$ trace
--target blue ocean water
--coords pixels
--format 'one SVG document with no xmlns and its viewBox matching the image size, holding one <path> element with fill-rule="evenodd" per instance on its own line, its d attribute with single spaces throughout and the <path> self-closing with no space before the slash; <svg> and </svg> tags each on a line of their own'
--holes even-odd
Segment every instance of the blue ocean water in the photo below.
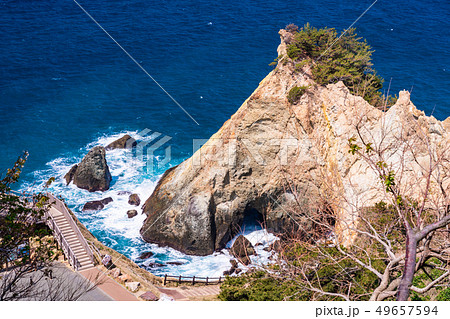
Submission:
<svg viewBox="0 0 450 319">
<path fill-rule="evenodd" d="M 158 177 L 164 170 L 192 155 L 192 139 L 209 138 L 238 108 L 271 69 L 268 65 L 275 57 L 279 41 L 278 30 L 291 22 L 301 26 L 308 21 L 316 27 L 328 26 L 343 30 L 354 22 L 373 2 L 344 0 L 264 1 L 239 0 L 205 1 L 82 0 L 78 1 L 195 119 L 201 125 L 196 124 L 71 0 L 27 1 L 0 0 L 0 172 L 9 167 L 24 149 L 30 152 L 21 187 L 37 184 L 51 176 L 59 178 L 53 188 L 67 198 L 69 204 L 93 233 L 107 244 L 133 258 L 143 247 L 156 250 L 139 240 L 138 231 L 144 216 L 129 221 L 123 216 L 127 201 L 116 193 L 120 190 L 138 191 L 144 201 L 151 192 Z M 394 94 L 403 89 L 412 89 L 412 99 L 417 107 L 441 120 L 450 116 L 450 44 L 448 32 L 450 28 L 450 1 L 391 1 L 379 0 L 355 25 L 359 34 L 372 45 L 374 66 Z M 110 195 L 115 199 L 113 206 L 97 214 L 86 215 L 80 212 L 81 204 L 91 198 L 100 198 L 103 194 L 90 194 L 63 185 L 61 177 L 70 166 L 80 160 L 91 146 L 105 143 L 126 132 L 134 134 L 147 128 L 170 137 L 171 161 L 151 173 L 143 169 L 142 163 L 131 163 L 128 155 L 117 152 L 108 154 L 108 161 L 113 168 L 114 182 Z M 181 259 L 188 264 L 195 263 L 194 257 L 187 257 L 174 251 L 161 250 L 154 262 Z M 208 263 L 209 269 L 218 269 L 220 256 Z M 189 271 L 173 267 L 172 271 L 185 273 Z"/>
</svg>

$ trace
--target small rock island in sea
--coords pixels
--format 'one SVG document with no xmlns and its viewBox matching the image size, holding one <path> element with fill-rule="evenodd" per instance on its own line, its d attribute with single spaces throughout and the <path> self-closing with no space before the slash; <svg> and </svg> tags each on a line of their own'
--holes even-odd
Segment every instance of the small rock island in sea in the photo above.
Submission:
<svg viewBox="0 0 450 319">
<path fill-rule="evenodd" d="M 90 150 L 88 153 L 79 164 L 73 166 L 70 170 L 64 177 L 68 185 L 72 181 L 78 187 L 92 192 L 99 191 L 105 191 L 109 189 L 112 179 L 106 159 L 105 154 L 105 148 L 98 146 Z"/>
</svg>

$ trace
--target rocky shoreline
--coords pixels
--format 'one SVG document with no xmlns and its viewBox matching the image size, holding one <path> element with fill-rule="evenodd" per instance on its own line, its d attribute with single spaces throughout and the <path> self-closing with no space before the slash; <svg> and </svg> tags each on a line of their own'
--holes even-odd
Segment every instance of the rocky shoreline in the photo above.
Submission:
<svg viewBox="0 0 450 319">
<path fill-rule="evenodd" d="M 278 49 L 278 65 L 264 80 L 233 116 L 190 158 L 165 172 L 151 195 L 143 204 L 142 209 L 147 217 L 140 231 L 142 238 L 148 242 L 171 247 L 186 254 L 204 256 L 221 250 L 237 234 L 245 219 L 251 216 L 261 222 L 268 231 L 282 235 L 298 226 L 308 231 L 308 214 L 321 208 L 324 203 L 323 198 L 334 198 L 339 194 L 345 196 L 347 203 L 337 206 L 327 203 L 339 218 L 341 224 L 336 225 L 336 234 L 343 243 L 351 244 L 354 235 L 349 230 L 355 221 L 353 209 L 357 201 L 372 205 L 381 199 L 373 186 L 377 183 L 376 176 L 371 175 L 366 164 L 351 156 L 348 151 L 348 141 L 358 135 L 371 136 L 381 136 L 386 124 L 390 125 L 392 134 L 385 137 L 389 144 L 399 127 L 409 133 L 421 128 L 437 144 L 448 143 L 450 139 L 450 118 L 441 122 L 417 109 L 411 101 L 409 91 L 400 91 L 398 101 L 386 111 L 373 107 L 361 97 L 352 94 L 342 82 L 321 86 L 313 82 L 307 66 L 300 72 L 294 63 L 286 57 L 289 31 L 280 30 L 281 43 Z M 72 167 L 65 177 L 68 185 L 71 181 L 80 188 L 92 191 L 103 191 L 108 189 L 112 180 L 105 157 L 106 151 L 116 149 L 131 149 L 137 145 L 136 141 L 127 134 L 105 147 L 95 146 L 79 164 Z M 306 216 L 296 216 L 293 220 L 288 209 L 299 200 L 294 192 L 300 193 Z M 125 213 L 130 218 L 134 218 L 138 212 L 131 206 L 141 206 L 139 195 L 130 193 L 128 202 L 131 208 Z M 83 210 L 100 210 L 111 201 L 106 198 L 101 200 L 87 203 Z M 297 101 L 288 99 L 288 94 L 294 87 L 305 87 L 305 92 Z M 247 264 L 252 247 L 246 247 L 246 257 L 232 249 L 234 256 L 243 264 Z M 419 124 L 420 128 L 414 126 L 412 119 Z M 241 238 L 242 246 L 248 245 Z"/>
<path fill-rule="evenodd" d="M 351 93 L 342 82 L 321 86 L 313 82 L 308 65 L 299 70 L 295 62 L 287 57 L 287 43 L 291 34 L 285 30 L 280 30 L 281 43 L 278 48 L 278 64 L 231 118 L 190 158 L 165 172 L 149 199 L 144 203 L 143 210 L 147 217 L 140 233 L 146 241 L 170 246 L 186 254 L 208 255 L 225 247 L 226 243 L 237 233 L 245 217 L 254 214 L 259 215 L 268 231 L 279 233 L 289 232 L 297 226 L 305 232 L 309 231 L 308 215 L 326 206 L 337 215 L 336 235 L 344 245 L 350 245 L 354 237 L 351 230 L 357 222 L 354 209 L 362 201 L 369 207 L 382 199 L 382 194 L 376 191 L 377 178 L 368 168 L 368 164 L 349 154 L 349 140 L 356 137 L 367 138 L 384 136 L 385 143 L 394 145 L 400 131 L 410 135 L 420 130 L 429 136 L 436 146 L 450 143 L 449 120 L 442 122 L 417 109 L 411 101 L 409 91 L 401 91 L 396 103 L 385 111 L 371 105 L 362 98 Z M 304 210 L 304 216 L 291 217 L 288 212 L 300 200 Z M 294 87 L 305 87 L 303 95 L 293 102 L 287 97 Z M 324 198 L 338 198 L 345 197 L 345 203 L 325 202 Z M 427 154 L 422 150 L 418 150 L 419 161 Z M 415 159 L 407 158 L 408 163 L 414 164 Z M 412 178 L 406 172 L 404 179 Z"/>
</svg>

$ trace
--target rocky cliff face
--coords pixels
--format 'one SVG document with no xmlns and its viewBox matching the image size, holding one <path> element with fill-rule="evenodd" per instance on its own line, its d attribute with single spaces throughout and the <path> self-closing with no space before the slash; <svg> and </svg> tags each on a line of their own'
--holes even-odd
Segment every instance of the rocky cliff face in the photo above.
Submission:
<svg viewBox="0 0 450 319">
<path fill-rule="evenodd" d="M 340 218 L 340 235 L 351 242 L 351 235 L 342 225 L 355 224 L 354 210 L 359 204 L 370 205 L 380 200 L 379 180 L 364 162 L 349 153 L 348 138 L 361 136 L 384 142 L 395 139 L 398 134 L 412 134 L 420 129 L 437 144 L 449 144 L 448 121 L 440 122 L 416 109 L 406 91 L 400 92 L 398 102 L 386 112 L 374 108 L 360 97 L 352 95 L 342 82 L 324 87 L 316 85 L 308 75 L 307 68 L 303 73 L 295 70 L 295 66 L 291 61 L 281 59 L 277 66 L 264 80 L 233 116 L 193 156 L 176 167 L 169 169 L 162 177 L 150 198 L 145 202 L 144 209 L 147 216 L 140 233 L 146 241 L 168 245 L 188 254 L 208 255 L 224 246 L 236 232 L 246 215 L 257 212 L 263 215 L 267 228 L 275 232 L 282 231 L 292 222 L 292 216 L 301 227 L 308 227 L 307 218 L 290 215 L 299 198 L 306 214 L 315 209 L 326 198 Z M 289 103 L 286 96 L 293 86 L 309 85 L 307 92 L 294 104 Z M 289 34 L 281 29 L 281 43 L 277 51 L 280 56 L 286 56 L 286 44 Z M 294 194 L 300 194 L 296 201 Z"/>
<path fill-rule="evenodd" d="M 65 177 L 67 184 L 69 184 L 73 179 L 73 183 L 80 188 L 85 189 L 91 192 L 108 190 L 112 179 L 106 159 L 105 152 L 105 148 L 98 146 L 90 150 L 80 163 L 72 167 Z"/>
</svg>

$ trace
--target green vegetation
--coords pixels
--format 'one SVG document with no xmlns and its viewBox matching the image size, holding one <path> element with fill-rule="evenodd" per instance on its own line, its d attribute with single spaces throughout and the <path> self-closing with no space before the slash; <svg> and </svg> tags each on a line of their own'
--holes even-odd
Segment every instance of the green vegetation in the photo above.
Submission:
<svg viewBox="0 0 450 319">
<path fill-rule="evenodd" d="M 447 289 L 442 290 L 439 294 L 436 299 L 438 301 L 450 301 L 450 288 L 445 288 Z"/>
<path fill-rule="evenodd" d="M 279 301 L 287 299 L 288 300 L 308 300 L 308 292 L 298 294 L 298 285 L 292 280 L 285 281 L 275 277 L 264 271 L 255 271 L 257 272 L 247 273 L 238 277 L 227 277 L 221 287 L 221 291 L 219 295 L 219 299 L 225 301 Z"/>
<path fill-rule="evenodd" d="M 49 265 L 57 255 L 56 247 L 50 229 L 40 222 L 49 206 L 48 199 L 44 194 L 19 194 L 12 191 L 11 186 L 18 181 L 23 167 L 29 154 L 25 152 L 16 162 L 12 168 L 7 170 L 5 176 L 0 179 L 0 269 L 1 273 L 0 280 L 0 300 L 17 300 L 36 297 L 41 293 L 43 288 L 37 284 L 40 280 L 44 280 L 44 275 L 35 277 L 33 281 L 29 279 L 27 274 L 37 269 L 43 269 Z"/>
<path fill-rule="evenodd" d="M 374 290 L 379 286 L 381 282 L 374 272 L 361 265 L 358 261 L 370 266 L 381 274 L 385 272 L 389 260 L 383 247 L 379 242 L 366 236 L 359 236 L 352 247 L 348 248 L 328 244 L 328 242 L 309 242 L 297 239 L 285 239 L 285 244 L 281 253 L 283 262 L 273 265 L 265 271 L 261 270 L 244 274 L 239 277 L 227 277 L 221 288 L 220 299 L 232 301 L 273 300 L 304 300 L 335 301 L 344 300 L 344 295 L 352 300 L 369 300 Z M 366 222 L 360 224 L 360 231 L 368 233 L 372 230 L 384 236 L 389 240 L 392 250 L 401 254 L 405 244 L 405 227 L 401 222 L 394 206 L 381 201 L 373 206 L 361 210 L 361 216 Z M 444 263 L 436 258 L 428 258 L 425 265 L 416 273 L 413 283 L 415 287 L 422 288 L 443 274 Z M 411 293 L 411 300 L 447 300 L 450 296 L 450 289 L 442 290 L 438 287 L 425 294 Z M 398 278 L 402 276 L 401 267 L 390 272 L 393 278 Z M 394 300 L 395 296 L 390 296 L 384 300 Z M 312 291 L 311 286 L 317 289 Z"/>
<path fill-rule="evenodd" d="M 30 238 L 34 238 L 35 244 L 50 234 L 49 229 L 36 223 L 42 218 L 46 208 L 47 199 L 44 195 L 40 194 L 25 196 L 11 192 L 11 186 L 18 181 L 23 167 L 26 161 L 28 153 L 24 153 L 17 161 L 12 168 L 7 170 L 6 174 L 0 181 L 0 269 L 11 263 L 18 266 L 30 263 L 38 263 L 50 257 L 51 251 L 42 245 L 34 247 L 30 247 Z M 42 251 L 37 251 L 38 248 L 42 248 Z"/>
<path fill-rule="evenodd" d="M 297 87 L 299 86 L 294 86 L 289 92 L 287 97 L 289 102 L 292 104 L 295 104 L 307 90 L 308 86 L 303 86 Z"/>
<path fill-rule="evenodd" d="M 304 274 L 291 272 L 292 269 L 273 267 L 270 272 L 261 270 L 244 274 L 238 277 L 227 277 L 221 287 L 220 300 L 229 301 L 264 301 L 291 300 L 306 301 L 310 300 L 333 301 L 345 300 L 342 298 L 331 294 L 339 293 L 343 290 L 359 297 L 355 300 L 368 300 L 370 296 L 366 292 L 375 289 L 379 282 L 376 276 L 348 258 L 343 258 L 336 248 L 324 246 L 320 248 L 302 243 L 288 245 L 288 250 L 284 252 L 285 262 L 298 269 L 309 269 Z M 322 290 L 330 295 L 318 293 L 310 290 L 308 282 L 313 286 L 321 287 Z M 375 268 L 383 269 L 385 264 L 380 260 L 374 260 L 373 264 Z M 282 271 L 273 271 L 277 269 Z"/>
<path fill-rule="evenodd" d="M 380 91 L 382 89 L 384 80 L 380 77 L 372 67 L 371 56 L 373 52 L 367 42 L 357 35 L 354 28 L 344 31 L 339 37 L 337 31 L 333 28 L 327 28 L 317 29 L 307 24 L 299 30 L 294 25 L 289 25 L 286 29 L 293 34 L 293 38 L 287 49 L 288 57 L 298 65 L 298 70 L 302 70 L 305 65 L 310 65 L 312 76 L 315 82 L 321 85 L 325 85 L 342 81 L 350 90 L 354 94 L 361 96 L 372 105 L 379 107 L 383 107 L 387 101 L 388 105 L 395 103 L 395 98 L 383 96 Z"/>
</svg>

